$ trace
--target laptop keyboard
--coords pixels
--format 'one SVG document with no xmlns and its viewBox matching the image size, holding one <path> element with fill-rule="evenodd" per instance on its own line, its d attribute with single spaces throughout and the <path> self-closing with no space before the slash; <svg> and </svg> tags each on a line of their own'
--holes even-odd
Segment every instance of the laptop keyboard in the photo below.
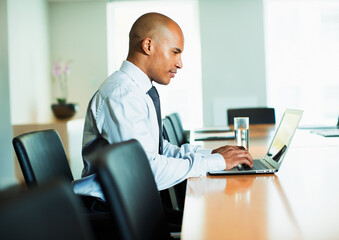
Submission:
<svg viewBox="0 0 339 240">
<path fill-rule="evenodd" d="M 247 170 L 256 170 L 267 169 L 267 167 L 259 160 L 254 160 L 253 162 L 253 166 L 252 168 L 244 164 L 244 165 L 237 166 L 238 170 L 242 171 Z"/>
</svg>

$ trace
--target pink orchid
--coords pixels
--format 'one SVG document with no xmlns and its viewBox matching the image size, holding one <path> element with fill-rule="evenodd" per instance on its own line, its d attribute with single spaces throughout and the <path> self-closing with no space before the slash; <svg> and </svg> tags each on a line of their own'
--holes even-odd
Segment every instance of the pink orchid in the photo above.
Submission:
<svg viewBox="0 0 339 240">
<path fill-rule="evenodd" d="M 52 73 L 54 78 L 59 84 L 60 91 L 61 95 L 58 99 L 58 101 L 66 102 L 68 94 L 68 78 L 67 78 L 70 74 L 71 73 L 69 64 L 70 60 L 66 63 L 56 61 L 55 63 L 54 61 Z"/>
</svg>

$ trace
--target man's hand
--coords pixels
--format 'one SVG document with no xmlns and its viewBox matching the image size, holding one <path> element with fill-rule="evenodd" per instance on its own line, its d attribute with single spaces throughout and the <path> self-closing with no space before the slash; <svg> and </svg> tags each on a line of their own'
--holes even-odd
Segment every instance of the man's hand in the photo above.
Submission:
<svg viewBox="0 0 339 240">
<path fill-rule="evenodd" d="M 224 158 L 226 163 L 226 170 L 227 170 L 231 169 L 240 164 L 245 164 L 251 167 L 252 167 L 253 163 L 253 160 L 251 156 L 248 151 L 243 148 L 245 147 L 239 146 L 232 146 L 226 145 L 228 146 L 223 146 L 213 150 L 212 153 L 217 153 L 221 154 Z"/>
</svg>

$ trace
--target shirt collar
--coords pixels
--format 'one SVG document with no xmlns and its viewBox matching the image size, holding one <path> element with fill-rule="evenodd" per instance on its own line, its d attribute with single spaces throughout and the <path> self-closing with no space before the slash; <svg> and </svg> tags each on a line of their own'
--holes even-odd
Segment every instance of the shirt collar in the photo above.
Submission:
<svg viewBox="0 0 339 240">
<path fill-rule="evenodd" d="M 152 88 L 152 84 L 149 78 L 148 77 L 142 70 L 132 63 L 126 60 L 124 60 L 119 70 L 130 76 L 133 81 L 146 93 L 147 92 Z"/>
</svg>

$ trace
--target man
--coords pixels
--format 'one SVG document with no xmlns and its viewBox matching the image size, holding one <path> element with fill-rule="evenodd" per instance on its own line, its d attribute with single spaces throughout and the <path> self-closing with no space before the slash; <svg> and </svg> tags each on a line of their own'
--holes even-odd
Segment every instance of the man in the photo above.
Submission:
<svg viewBox="0 0 339 240">
<path fill-rule="evenodd" d="M 245 164 L 252 166 L 253 160 L 249 153 L 241 147 L 231 146 L 224 146 L 212 151 L 201 149 L 199 147 L 186 144 L 180 147 L 172 145 L 161 138 L 161 122 L 160 109 L 157 109 L 157 104 L 153 98 L 157 93 L 152 84 L 154 82 L 165 85 L 169 84 L 171 79 L 175 77 L 177 70 L 182 68 L 181 55 L 184 49 L 184 39 L 182 31 L 178 24 L 171 19 L 159 13 L 148 13 L 137 19 L 131 29 L 129 36 L 129 51 L 127 59 L 122 65 L 119 71 L 114 72 L 100 87 L 91 100 L 88 107 L 85 123 L 83 141 L 83 147 L 85 148 L 97 139 L 103 139 L 111 144 L 135 138 L 141 143 L 149 160 L 158 189 L 163 190 L 181 182 L 190 177 L 205 176 L 207 171 L 227 169 L 231 169 L 239 164 Z M 90 163 L 86 160 L 83 176 L 88 176 L 88 183 L 85 188 L 75 188 L 75 192 L 103 197 L 100 189 L 91 174 Z"/>
</svg>

